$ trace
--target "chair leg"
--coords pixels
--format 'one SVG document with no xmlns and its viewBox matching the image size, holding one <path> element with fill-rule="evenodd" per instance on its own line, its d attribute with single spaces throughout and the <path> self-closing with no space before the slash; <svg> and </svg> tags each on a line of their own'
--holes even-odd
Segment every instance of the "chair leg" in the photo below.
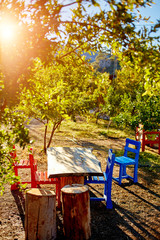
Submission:
<svg viewBox="0 0 160 240">
<path fill-rule="evenodd" d="M 35 178 L 36 172 L 37 171 L 33 171 L 35 170 L 31 168 L 31 188 L 36 188 L 37 187 L 36 176 Z"/>
<path fill-rule="evenodd" d="M 126 166 L 123 165 L 123 175 L 121 176 L 126 176 L 127 175 L 126 172 Z"/>
<path fill-rule="evenodd" d="M 135 165 L 134 168 L 134 178 L 133 179 L 134 183 L 138 182 L 138 175 L 137 177 L 138 173 L 137 175 L 138 169 L 138 165 Z"/>
<path fill-rule="evenodd" d="M 119 176 L 119 185 L 121 185 L 122 177 L 123 171 L 123 167 L 120 163 Z"/>
<path fill-rule="evenodd" d="M 107 205 L 107 197 L 108 199 L 107 192 L 107 183 L 105 183 L 104 186 L 104 198 L 106 202 L 106 207 Z"/>
<path fill-rule="evenodd" d="M 112 201 L 111 198 L 111 184 L 112 183 L 108 182 L 109 183 L 105 182 L 104 187 L 104 196 L 106 203 L 106 208 L 108 209 L 112 209 L 113 207 Z"/>
</svg>

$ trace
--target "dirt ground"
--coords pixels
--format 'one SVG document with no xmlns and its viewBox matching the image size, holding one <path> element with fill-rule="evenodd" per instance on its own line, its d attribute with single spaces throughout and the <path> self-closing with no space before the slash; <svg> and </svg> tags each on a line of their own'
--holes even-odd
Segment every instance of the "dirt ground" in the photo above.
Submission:
<svg viewBox="0 0 160 240">
<path fill-rule="evenodd" d="M 91 208 L 91 240 L 108 240 L 112 239 L 116 240 L 145 239 L 156 240 L 160 239 L 160 180 L 158 175 L 145 171 L 147 167 L 140 167 L 138 170 L 138 183 L 134 184 L 130 181 L 124 179 L 121 187 L 113 180 L 112 189 L 113 210 L 107 210 L 104 202 L 91 202 L 90 208 Z M 24 240 L 25 238 L 24 226 L 25 214 L 25 192 L 14 191 L 10 192 L 10 186 L 6 186 L 6 190 L 3 196 L 0 197 L 0 240 Z M 112 139 L 102 140 L 83 139 L 76 141 L 69 139 L 63 139 L 56 138 L 54 145 L 57 146 L 74 146 L 91 147 L 95 150 L 93 152 L 101 162 L 103 171 L 105 167 L 105 158 L 107 155 L 108 148 L 118 149 L 119 148 L 123 148 L 125 140 Z M 57 209 L 57 239 L 59 240 L 64 239 L 63 232 L 63 220 L 62 211 Z M 38 161 L 38 170 L 46 170 L 46 159 L 42 154 L 35 151 L 34 154 Z M 103 193 L 103 185 L 92 185 L 91 194 L 100 195 Z M 29 178 L 29 173 L 23 170 L 23 178 Z M 118 167 L 114 166 L 114 175 L 117 175 L 118 171 Z M 133 168 L 129 168 L 129 172 L 133 172 Z M 44 189 L 49 187 L 42 186 Z M 53 186 L 48 186 L 52 189 L 53 189 Z"/>
</svg>

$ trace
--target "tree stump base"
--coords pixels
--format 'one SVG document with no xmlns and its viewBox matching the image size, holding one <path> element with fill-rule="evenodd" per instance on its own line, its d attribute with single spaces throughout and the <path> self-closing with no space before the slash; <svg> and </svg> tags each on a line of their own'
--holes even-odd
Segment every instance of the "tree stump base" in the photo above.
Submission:
<svg viewBox="0 0 160 240">
<path fill-rule="evenodd" d="M 25 240 L 45 240 L 47 239 L 52 240 L 56 238 L 56 194 L 52 191 L 41 189 L 33 188 L 26 193 L 25 214 Z"/>
<path fill-rule="evenodd" d="M 64 234 L 66 239 L 71 240 L 83 240 L 88 239 L 91 237 L 90 218 L 90 200 L 88 186 L 85 186 L 81 184 L 73 184 L 71 185 L 67 185 L 61 189 L 62 193 L 62 202 L 63 220 Z"/>
</svg>

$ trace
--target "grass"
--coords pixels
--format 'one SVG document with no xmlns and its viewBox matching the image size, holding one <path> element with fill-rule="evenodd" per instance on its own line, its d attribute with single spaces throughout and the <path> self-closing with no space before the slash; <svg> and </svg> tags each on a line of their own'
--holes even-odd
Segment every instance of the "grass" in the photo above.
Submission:
<svg viewBox="0 0 160 240">
<path fill-rule="evenodd" d="M 96 122 L 92 120 L 93 121 L 79 121 L 75 122 L 71 121 L 64 121 L 61 126 L 57 134 L 65 135 L 67 134 L 68 136 L 91 138 L 95 139 L 104 137 L 105 138 L 125 138 L 128 136 L 134 136 L 134 132 L 128 129 L 122 130 L 116 128 L 112 126 L 108 127 L 108 121 L 101 120 L 100 119 L 98 124 L 94 123 Z"/>
</svg>

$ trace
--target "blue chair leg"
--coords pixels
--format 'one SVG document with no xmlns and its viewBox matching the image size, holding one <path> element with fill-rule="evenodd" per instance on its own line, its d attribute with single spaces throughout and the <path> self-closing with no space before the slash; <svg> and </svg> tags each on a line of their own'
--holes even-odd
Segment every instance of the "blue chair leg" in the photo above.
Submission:
<svg viewBox="0 0 160 240">
<path fill-rule="evenodd" d="M 108 209 L 112 209 L 113 207 L 112 201 L 111 198 L 111 183 L 110 182 L 108 183 L 106 182 L 104 186 L 104 196 L 106 203 L 106 208 Z"/>
<path fill-rule="evenodd" d="M 120 165 L 119 174 L 119 185 L 121 185 L 122 178 L 123 168 L 123 167 L 120 163 L 119 167 Z"/>
<path fill-rule="evenodd" d="M 126 167 L 127 166 L 123 165 L 123 175 L 121 176 L 126 176 Z"/>
<path fill-rule="evenodd" d="M 138 182 L 138 178 L 137 174 L 138 170 L 138 166 L 137 163 L 134 167 L 134 180 L 133 178 L 134 183 Z"/>
<path fill-rule="evenodd" d="M 107 183 L 105 181 L 104 188 L 104 198 L 106 202 L 106 207 L 107 205 Z"/>
</svg>

